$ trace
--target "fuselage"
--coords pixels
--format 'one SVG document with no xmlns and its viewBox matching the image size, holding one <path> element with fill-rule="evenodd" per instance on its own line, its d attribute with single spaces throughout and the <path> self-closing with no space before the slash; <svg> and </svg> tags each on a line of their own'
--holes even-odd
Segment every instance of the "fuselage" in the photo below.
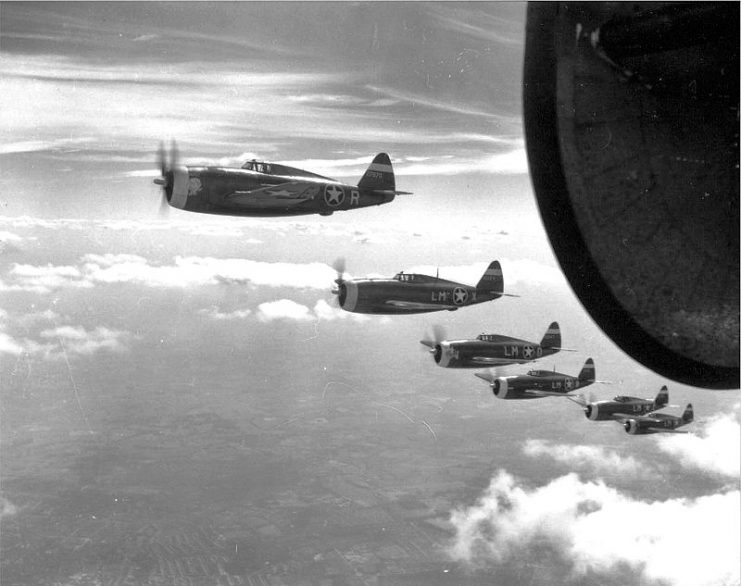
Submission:
<svg viewBox="0 0 741 586">
<path fill-rule="evenodd" d="M 549 371 L 532 371 L 525 375 L 516 375 L 496 378 L 491 384 L 493 394 L 499 399 L 530 399 L 543 398 L 535 394 L 530 394 L 525 391 L 541 391 L 547 393 L 567 393 L 576 389 L 592 384 L 593 380 L 581 381 L 576 377 Z"/>
<path fill-rule="evenodd" d="M 544 348 L 539 344 L 505 336 L 483 334 L 476 339 L 443 341 L 436 345 L 433 351 L 433 357 L 439 366 L 450 368 L 477 368 L 489 366 L 499 366 L 526 363 L 556 353 L 558 349 Z"/>
<path fill-rule="evenodd" d="M 654 408 L 654 401 L 632 397 L 620 397 L 619 400 L 608 400 L 589 403 L 584 407 L 585 416 L 589 419 L 595 421 L 614 419 L 613 415 L 617 414 L 634 415 L 643 415 L 651 412 Z"/>
<path fill-rule="evenodd" d="M 178 166 L 173 170 L 172 191 L 167 197 L 169 203 L 174 207 L 192 212 L 236 216 L 285 216 L 315 214 L 329 215 L 335 212 L 392 202 L 395 194 L 389 192 L 379 193 L 363 189 L 311 174 L 301 175 L 277 175 L 245 169 L 222 167 L 193 167 Z M 262 190 L 258 198 L 253 195 L 256 190 Z"/>
<path fill-rule="evenodd" d="M 392 278 L 368 279 L 358 279 L 340 282 L 338 288 L 339 302 L 341 307 L 350 312 L 374 314 L 412 314 L 446 310 L 452 311 L 458 308 L 494 299 L 502 295 L 492 295 L 478 291 L 475 287 L 426 275 L 400 273 Z"/>
</svg>

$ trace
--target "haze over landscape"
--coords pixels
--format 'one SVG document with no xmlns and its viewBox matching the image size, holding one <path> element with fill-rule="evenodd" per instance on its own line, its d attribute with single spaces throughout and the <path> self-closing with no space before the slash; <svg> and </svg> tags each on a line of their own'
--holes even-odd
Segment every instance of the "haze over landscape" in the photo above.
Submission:
<svg viewBox="0 0 741 586">
<path fill-rule="evenodd" d="M 528 174 L 521 120 L 524 3 L 6 3 L 0 4 L 0 404 L 2 584 L 687 584 L 738 585 L 741 524 L 739 392 L 711 392 L 673 383 L 645 369 L 610 342 L 585 313 L 560 272 L 540 222 Z M 377 152 L 389 152 L 400 190 L 413 191 L 388 205 L 318 217 L 259 219 L 202 216 L 173 209 L 160 217 L 155 154 L 159 141 L 177 140 L 184 162 L 238 165 L 252 157 L 281 162 L 350 182 L 357 181 Z M 625 394 L 652 398 L 666 383 L 674 414 L 691 401 L 696 418 L 687 435 L 628 436 L 619 424 L 589 421 L 569 400 L 501 401 L 469 370 L 442 370 L 418 342 L 438 323 L 456 338 L 494 332 L 538 341 L 551 321 L 559 321 L 565 347 L 575 349 L 540 362 L 539 367 L 575 375 L 588 356 L 594 357 L 599 383 L 589 388 L 595 399 Z M 348 314 L 334 306 L 332 261 L 345 256 L 350 277 L 419 271 L 475 285 L 490 260 L 501 260 L 506 291 L 518 295 L 448 313 L 391 317 Z"/>
</svg>

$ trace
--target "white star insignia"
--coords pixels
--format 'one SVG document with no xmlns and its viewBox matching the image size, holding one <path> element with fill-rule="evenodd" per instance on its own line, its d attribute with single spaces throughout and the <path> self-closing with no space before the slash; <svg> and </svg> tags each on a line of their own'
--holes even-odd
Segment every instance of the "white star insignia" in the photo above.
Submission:
<svg viewBox="0 0 741 586">
<path fill-rule="evenodd" d="M 467 291 L 464 288 L 456 287 L 453 292 L 453 300 L 456 305 L 459 305 L 466 302 L 468 295 Z"/>
<path fill-rule="evenodd" d="M 328 205 L 333 206 L 337 206 L 341 204 L 344 199 L 344 191 L 340 188 L 334 185 L 326 187 L 325 194 L 325 200 Z"/>
<path fill-rule="evenodd" d="M 528 358 L 532 357 L 534 351 L 532 346 L 525 346 L 524 349 L 524 355 L 527 359 Z"/>
</svg>

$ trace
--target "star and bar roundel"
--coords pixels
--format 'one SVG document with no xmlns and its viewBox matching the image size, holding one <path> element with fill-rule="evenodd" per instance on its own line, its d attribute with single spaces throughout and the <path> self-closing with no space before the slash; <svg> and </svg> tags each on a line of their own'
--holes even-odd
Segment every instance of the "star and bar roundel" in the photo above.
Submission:
<svg viewBox="0 0 741 586">
<path fill-rule="evenodd" d="M 327 205 L 331 207 L 336 207 L 342 204 L 345 198 L 345 193 L 342 187 L 335 185 L 331 184 L 325 186 L 324 193 L 324 199 Z"/>
<path fill-rule="evenodd" d="M 453 301 L 455 305 L 461 305 L 465 304 L 468 299 L 468 291 L 461 287 L 455 287 L 453 291 Z"/>
</svg>

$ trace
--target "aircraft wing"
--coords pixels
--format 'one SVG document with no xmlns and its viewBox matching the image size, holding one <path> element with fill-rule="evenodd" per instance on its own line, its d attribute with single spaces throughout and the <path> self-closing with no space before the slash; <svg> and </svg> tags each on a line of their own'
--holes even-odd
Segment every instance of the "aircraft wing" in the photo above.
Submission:
<svg viewBox="0 0 741 586">
<path fill-rule="evenodd" d="M 452 305 L 444 305 L 440 304 L 394 300 L 387 300 L 385 303 L 394 307 L 406 309 L 427 310 L 457 309 L 458 306 Z"/>
<path fill-rule="evenodd" d="M 471 361 L 481 364 L 483 366 L 495 366 L 515 364 L 522 364 L 527 363 L 532 361 L 528 359 L 497 358 L 495 357 L 477 356 L 471 357 Z"/>
<path fill-rule="evenodd" d="M 238 207 L 253 207 L 258 206 L 268 208 L 272 205 L 283 207 L 287 205 L 295 205 L 313 199 L 318 192 L 318 187 L 313 184 L 301 182 L 288 182 L 248 191 L 236 191 L 226 196 L 224 203 Z"/>
<path fill-rule="evenodd" d="M 671 429 L 660 427 L 650 427 L 646 429 L 656 432 L 663 433 L 671 433 L 686 434 L 690 432 L 683 430 Z"/>
<path fill-rule="evenodd" d="M 569 393 L 563 392 L 543 391 L 537 390 L 527 390 L 523 392 L 528 395 L 532 395 L 538 397 L 547 397 L 551 396 L 556 397 L 571 397 L 575 396 L 567 394 Z"/>
</svg>

